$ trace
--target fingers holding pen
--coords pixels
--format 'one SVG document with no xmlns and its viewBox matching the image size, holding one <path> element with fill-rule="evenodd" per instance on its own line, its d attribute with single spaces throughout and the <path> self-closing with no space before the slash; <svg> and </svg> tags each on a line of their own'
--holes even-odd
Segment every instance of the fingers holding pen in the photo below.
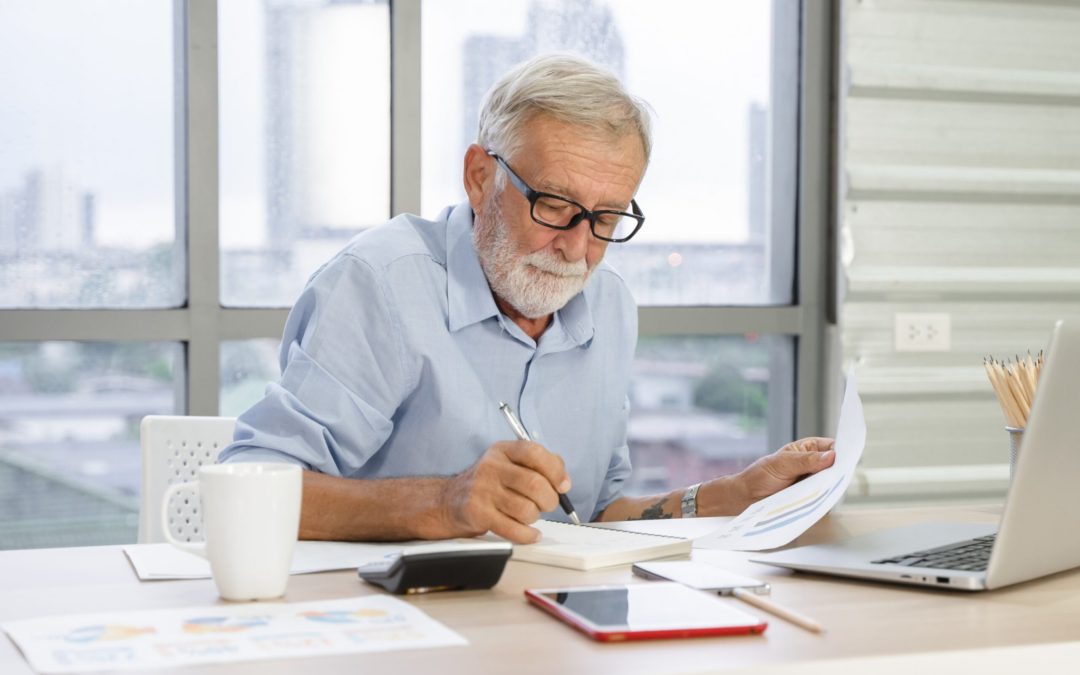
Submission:
<svg viewBox="0 0 1080 675">
<path fill-rule="evenodd" d="M 452 535 L 479 534 L 490 531 L 518 543 L 531 543 L 539 539 L 539 531 L 527 526 L 537 520 L 542 512 L 554 510 L 559 503 L 555 480 L 561 486 L 570 487 L 562 460 L 539 445 L 528 441 L 506 441 L 493 444 L 473 466 L 448 480 L 445 497 L 446 516 Z"/>
<path fill-rule="evenodd" d="M 515 464 L 530 470 L 543 477 L 549 485 L 558 493 L 567 493 L 572 486 L 562 458 L 536 443 L 527 441 L 509 442 L 506 452 L 509 459 Z"/>
<path fill-rule="evenodd" d="M 572 523 L 580 525 L 581 521 L 567 493 L 571 488 L 571 484 L 561 457 L 553 454 L 542 448 L 532 450 L 532 455 L 524 455 L 518 460 L 546 476 L 549 482 L 555 487 L 559 494 L 558 501 L 563 510 L 569 517 Z M 521 441 L 531 442 L 531 437 L 513 411 L 506 403 L 502 402 L 499 407 L 517 437 Z"/>
</svg>

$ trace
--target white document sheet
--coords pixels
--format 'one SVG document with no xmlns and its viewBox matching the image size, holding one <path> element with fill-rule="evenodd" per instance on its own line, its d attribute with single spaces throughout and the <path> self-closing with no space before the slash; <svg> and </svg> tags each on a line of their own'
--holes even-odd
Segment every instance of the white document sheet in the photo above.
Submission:
<svg viewBox="0 0 1080 675">
<path fill-rule="evenodd" d="M 842 497 L 854 474 L 865 445 L 866 429 L 862 405 L 858 394 L 854 369 L 847 372 L 846 385 L 835 442 L 836 459 L 832 466 L 749 506 L 743 512 L 717 531 L 696 539 L 693 545 L 697 548 L 750 551 L 775 548 L 789 543 L 823 517 Z"/>
<path fill-rule="evenodd" d="M 0 626 L 14 641 L 33 669 L 40 673 L 76 673 L 106 670 L 144 670 L 205 664 L 465 645 L 468 641 L 408 603 L 384 594 L 346 599 L 292 604 L 276 603 L 224 604 L 195 608 L 74 615 L 12 621 Z"/>
<path fill-rule="evenodd" d="M 299 541 L 295 546 L 290 574 L 300 574 L 356 568 L 363 564 L 394 555 L 407 548 L 429 551 L 458 550 L 492 548 L 493 543 L 477 540 L 458 539 L 442 541 L 421 541 L 386 543 L 365 543 L 314 541 Z M 197 555 L 180 550 L 167 543 L 127 545 L 122 548 L 142 581 L 211 578 L 209 562 Z"/>
</svg>

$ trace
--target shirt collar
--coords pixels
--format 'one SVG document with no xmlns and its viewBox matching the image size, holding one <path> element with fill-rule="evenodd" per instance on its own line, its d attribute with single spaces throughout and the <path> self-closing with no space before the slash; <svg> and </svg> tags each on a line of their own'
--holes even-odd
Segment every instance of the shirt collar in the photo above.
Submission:
<svg viewBox="0 0 1080 675">
<path fill-rule="evenodd" d="M 452 208 L 447 221 L 447 270 L 448 316 L 449 328 L 453 332 L 500 314 L 476 252 L 472 237 L 473 215 L 470 205 L 465 203 Z M 585 292 L 579 292 L 558 312 L 542 339 L 547 338 L 549 333 L 554 333 L 550 341 L 556 343 L 563 343 L 562 335 L 568 342 L 565 346 L 587 346 L 594 333 L 593 318 Z"/>
<path fill-rule="evenodd" d="M 452 333 L 470 325 L 498 315 L 499 311 L 478 258 L 472 239 L 473 214 L 469 203 L 464 203 L 452 208 L 447 221 L 447 269 L 448 317 L 449 327 Z"/>
</svg>

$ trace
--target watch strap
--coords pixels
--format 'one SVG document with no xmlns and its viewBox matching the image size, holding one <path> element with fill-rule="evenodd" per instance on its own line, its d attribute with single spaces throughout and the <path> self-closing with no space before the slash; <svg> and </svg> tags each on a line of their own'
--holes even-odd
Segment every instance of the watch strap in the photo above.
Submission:
<svg viewBox="0 0 1080 675">
<path fill-rule="evenodd" d="M 689 518 L 696 517 L 698 512 L 697 495 L 702 483 L 698 483 L 689 487 L 684 490 L 681 500 L 681 514 L 683 518 Z"/>
</svg>

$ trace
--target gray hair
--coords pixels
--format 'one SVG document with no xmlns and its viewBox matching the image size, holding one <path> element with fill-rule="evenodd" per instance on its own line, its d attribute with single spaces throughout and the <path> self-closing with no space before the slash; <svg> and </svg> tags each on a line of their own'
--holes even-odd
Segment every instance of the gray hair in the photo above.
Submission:
<svg viewBox="0 0 1080 675">
<path fill-rule="evenodd" d="M 585 128 L 606 136 L 618 138 L 631 133 L 638 133 L 647 163 L 651 152 L 651 135 L 649 111 L 645 102 L 629 94 L 615 75 L 585 59 L 570 54 L 552 53 L 535 57 L 516 66 L 489 90 L 482 104 L 479 119 L 478 143 L 486 149 L 511 157 L 520 148 L 522 129 L 535 115 L 544 114 L 558 121 Z"/>
</svg>

